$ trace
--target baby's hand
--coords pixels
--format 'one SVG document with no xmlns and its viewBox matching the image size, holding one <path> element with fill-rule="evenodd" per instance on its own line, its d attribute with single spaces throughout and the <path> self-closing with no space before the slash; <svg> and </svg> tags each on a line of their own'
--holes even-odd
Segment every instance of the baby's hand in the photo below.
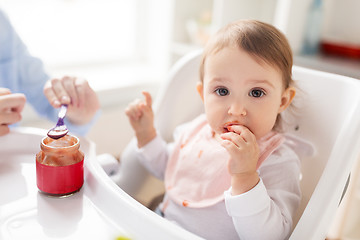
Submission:
<svg viewBox="0 0 360 240">
<path fill-rule="evenodd" d="M 227 150 L 230 155 L 230 159 L 228 163 L 228 168 L 229 172 L 232 177 L 232 182 L 233 194 L 239 194 L 245 192 L 249 190 L 256 185 L 259 180 L 258 175 L 256 171 L 257 162 L 259 157 L 259 148 L 256 139 L 255 135 L 247 128 L 243 126 L 239 125 L 233 125 L 228 127 L 229 132 L 221 134 L 221 137 L 223 140 L 221 144 Z"/>
<path fill-rule="evenodd" d="M 144 95 L 145 99 L 143 100 L 138 99 L 131 103 L 129 105 L 125 110 L 125 112 L 129 119 L 131 125 L 135 132 L 138 142 L 138 146 L 139 148 L 145 145 L 150 141 L 156 136 L 156 131 L 154 127 L 154 116 L 152 108 L 152 99 L 150 93 L 145 91 L 141 93 Z"/>
</svg>

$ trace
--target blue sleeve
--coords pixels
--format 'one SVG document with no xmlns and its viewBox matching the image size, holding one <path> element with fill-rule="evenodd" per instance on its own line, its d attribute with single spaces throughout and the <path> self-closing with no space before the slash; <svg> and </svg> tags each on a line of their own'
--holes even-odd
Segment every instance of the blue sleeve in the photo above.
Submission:
<svg viewBox="0 0 360 240">
<path fill-rule="evenodd" d="M 0 10 L 0 27 L 1 31 L 0 38 L 0 87 L 4 87 L 8 88 L 13 92 L 19 92 L 24 93 L 28 101 L 39 115 L 53 122 L 57 122 L 57 116 L 58 110 L 52 107 L 43 93 L 43 86 L 50 77 L 44 70 L 44 66 L 41 60 L 35 57 L 31 56 L 27 48 L 13 28 L 9 20 L 2 10 Z M 90 128 L 93 122 L 82 126 L 73 125 L 69 122 L 66 123 L 68 128 L 73 132 L 79 135 L 84 135 Z"/>
</svg>

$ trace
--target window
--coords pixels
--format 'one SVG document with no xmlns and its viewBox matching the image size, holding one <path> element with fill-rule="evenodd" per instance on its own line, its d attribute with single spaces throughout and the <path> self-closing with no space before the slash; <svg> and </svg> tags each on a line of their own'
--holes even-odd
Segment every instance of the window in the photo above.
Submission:
<svg viewBox="0 0 360 240">
<path fill-rule="evenodd" d="M 149 81 L 163 76 L 167 69 L 167 56 L 169 33 L 169 11 L 165 11 L 170 1 L 162 0 L 151 1 L 151 5 L 147 0 L 15 0 L 0 0 L 1 6 L 7 13 L 17 31 L 33 55 L 41 58 L 50 74 L 54 76 L 71 75 L 85 77 L 96 90 L 132 85 L 140 81 Z"/>
</svg>

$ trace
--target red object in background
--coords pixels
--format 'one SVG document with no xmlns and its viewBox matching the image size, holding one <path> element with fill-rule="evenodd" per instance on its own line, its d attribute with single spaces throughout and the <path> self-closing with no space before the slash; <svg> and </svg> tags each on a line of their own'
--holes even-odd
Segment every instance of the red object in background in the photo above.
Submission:
<svg viewBox="0 0 360 240">
<path fill-rule="evenodd" d="M 340 56 L 357 59 L 360 59 L 360 45 L 348 45 L 336 43 L 329 42 L 323 41 L 320 44 L 321 50 L 323 53 Z"/>
</svg>

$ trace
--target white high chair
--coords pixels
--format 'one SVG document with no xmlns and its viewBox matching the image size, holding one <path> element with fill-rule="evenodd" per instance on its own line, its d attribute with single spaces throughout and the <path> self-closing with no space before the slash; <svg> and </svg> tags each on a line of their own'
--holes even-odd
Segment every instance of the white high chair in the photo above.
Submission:
<svg viewBox="0 0 360 240">
<path fill-rule="evenodd" d="M 301 90 L 294 100 L 299 109 L 297 117 L 292 120 L 284 116 L 289 123 L 287 130 L 292 134 L 308 141 L 313 145 L 314 151 L 312 155 L 302 158 L 302 177 L 301 181 L 302 197 L 301 205 L 297 215 L 294 220 L 294 229 L 290 238 L 294 240 L 319 240 L 325 238 L 342 196 L 352 166 L 359 156 L 360 148 L 360 80 L 293 66 L 293 77 L 296 83 Z M 195 87 L 199 75 L 198 71 L 201 57 L 201 51 L 197 51 L 184 57 L 175 64 L 166 83 L 160 90 L 154 102 L 155 123 L 158 130 L 165 140 L 171 141 L 174 128 L 178 125 L 195 117 L 203 111 L 203 106 Z M 117 184 L 131 195 L 135 195 L 148 173 L 134 158 L 134 140 L 126 148 L 121 157 L 120 179 Z"/>
</svg>

